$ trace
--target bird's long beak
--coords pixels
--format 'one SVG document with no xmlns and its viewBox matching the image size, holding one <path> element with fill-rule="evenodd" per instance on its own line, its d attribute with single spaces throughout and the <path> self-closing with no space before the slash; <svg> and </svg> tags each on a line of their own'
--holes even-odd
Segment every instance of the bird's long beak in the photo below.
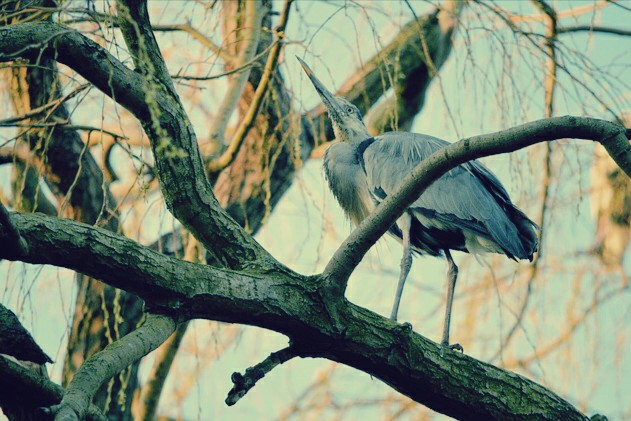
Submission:
<svg viewBox="0 0 631 421">
<path fill-rule="evenodd" d="M 339 115 L 341 111 L 334 96 L 331 92 L 326 89 L 306 63 L 300 58 L 297 55 L 296 57 L 314 86 L 319 95 L 323 101 L 326 107 L 329 111 Z"/>
</svg>

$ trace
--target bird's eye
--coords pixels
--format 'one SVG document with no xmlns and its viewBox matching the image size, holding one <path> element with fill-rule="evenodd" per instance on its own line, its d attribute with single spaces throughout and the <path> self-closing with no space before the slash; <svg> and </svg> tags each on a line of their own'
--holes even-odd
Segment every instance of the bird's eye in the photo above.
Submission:
<svg viewBox="0 0 631 421">
<path fill-rule="evenodd" d="M 348 110 L 346 110 L 348 114 L 352 114 L 353 113 L 353 109 L 350 107 L 348 108 L 346 109 Z"/>
</svg>

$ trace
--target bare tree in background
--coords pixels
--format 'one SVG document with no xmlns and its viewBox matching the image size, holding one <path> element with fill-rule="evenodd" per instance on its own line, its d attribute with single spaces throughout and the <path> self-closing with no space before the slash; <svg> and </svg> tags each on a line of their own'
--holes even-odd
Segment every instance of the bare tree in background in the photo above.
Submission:
<svg viewBox="0 0 631 421">
<path fill-rule="evenodd" d="M 598 16 L 605 8 L 630 13 L 623 5 L 605 1 L 560 11 L 539 0 L 513 11 L 502 3 L 445 1 L 418 16 L 408 1 L 397 5 L 409 20 L 391 25 L 398 32 L 383 42 L 373 26 L 375 55 L 364 59 L 338 89 L 365 113 L 370 131 L 408 130 L 426 102 L 430 87 L 444 99 L 451 84 L 442 68 L 449 58 L 463 59 L 465 71 L 478 73 L 487 86 L 500 81 L 498 104 L 503 122 L 526 121 L 530 82 L 520 85 L 512 56 L 516 53 L 542 87 L 541 120 L 490 135 L 466 139 L 413 173 L 400 193 L 350 236 L 319 275 L 298 275 L 273 257 L 251 237 L 262 228 L 308 158 L 317 159 L 333 134 L 322 106 L 302 113 L 284 68 L 290 46 L 318 61 L 310 45 L 286 30 L 292 21 L 300 21 L 315 3 L 286 1 L 274 11 L 270 0 L 190 2 L 166 21 L 158 19 L 166 5 L 124 0 L 97 11 L 91 2 L 58 3 L 53 0 L 6 0 L 1 3 L 0 56 L 4 88 L 13 113 L 0 122 L 6 129 L 0 149 L 0 163 L 11 168 L 11 191 L 1 200 L 16 213 L 1 212 L 2 259 L 74 269 L 77 289 L 60 386 L 0 356 L 0 386 L 18 391 L 0 397 L 0 405 L 12 419 L 38 418 L 44 406 L 59 419 L 155 419 L 167 376 L 183 353 L 195 355 L 197 372 L 239 341 L 239 329 L 213 327 L 222 340 L 213 350 L 189 349 L 184 337 L 192 319 L 260 326 L 287 336 L 290 344 L 234 378 L 227 402 L 233 405 L 269 371 L 295 357 L 317 357 L 332 360 L 292 402 L 282 402 L 281 419 L 334 413 L 341 418 L 354 408 L 382 408 L 384 418 L 428 417 L 427 408 L 459 418 L 505 418 L 584 419 L 591 402 L 558 395 L 533 381 L 499 368 L 516 369 L 539 383 L 539 361 L 568 344 L 577 330 L 601 307 L 629 292 L 623 265 L 629 238 L 631 151 L 620 116 L 628 105 L 615 89 L 629 90 L 629 82 L 601 67 L 570 44 L 574 34 L 627 38 L 631 33 L 614 27 L 574 24 L 582 16 Z M 563 138 L 589 139 L 601 143 L 592 171 L 597 201 L 596 258 L 578 268 L 548 257 L 549 222 L 563 205 L 562 180 L 580 177 L 563 169 L 573 151 L 568 143 L 548 142 L 531 147 L 528 162 L 517 163 L 539 175 L 535 188 L 525 190 L 542 231 L 542 251 L 532 264 L 515 271 L 491 258 L 492 272 L 480 273 L 462 294 L 468 327 L 461 341 L 467 351 L 493 303 L 510 289 L 523 291 L 516 303 L 499 305 L 514 315 L 480 355 L 493 365 L 443 350 L 417 333 L 345 300 L 348 278 L 366 252 L 428 183 L 461 162 Z M 571 275 L 562 278 L 573 292 L 564 303 L 567 315 L 555 335 L 520 353 L 513 345 L 536 316 L 536 289 L 556 271 Z M 397 392 L 388 397 L 337 402 L 333 392 L 338 362 L 378 377 Z M 506 60 L 501 75 L 491 75 L 470 50 L 482 32 L 494 56 Z M 556 98 L 583 97 L 584 113 L 612 121 L 557 116 Z M 385 14 L 391 5 L 334 4 L 335 11 L 366 16 Z M 169 402 L 179 407 L 192 392 L 195 373 L 182 374 Z M 146 382 L 138 382 L 139 359 L 157 348 Z M 156 229 L 150 206 L 171 212 L 175 221 Z M 458 134 L 462 112 L 444 100 L 446 118 Z M 313 36 L 329 27 L 324 20 Z M 608 191 L 595 180 L 604 177 Z M 602 271 L 603 264 L 617 271 Z"/>
</svg>

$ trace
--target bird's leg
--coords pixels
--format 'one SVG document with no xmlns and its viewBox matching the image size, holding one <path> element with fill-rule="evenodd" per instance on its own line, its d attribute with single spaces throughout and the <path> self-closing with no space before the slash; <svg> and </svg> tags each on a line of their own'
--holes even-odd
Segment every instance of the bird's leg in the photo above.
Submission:
<svg viewBox="0 0 631 421">
<path fill-rule="evenodd" d="M 411 216 L 406 213 L 400 217 L 397 223 L 402 232 L 403 250 L 403 254 L 400 266 L 400 276 L 396 292 L 395 299 L 390 319 L 396 321 L 401 298 L 404 285 L 412 264 L 412 259 L 410 245 L 410 238 Z"/>
<path fill-rule="evenodd" d="M 448 249 L 445 249 L 444 252 L 449 265 L 448 276 L 448 284 L 447 299 L 443 334 L 441 342 L 441 345 L 448 346 L 452 349 L 456 349 L 462 351 L 462 348 L 459 344 L 449 345 L 449 336 L 452 307 L 456 282 L 458 274 L 458 268 L 453 259 Z"/>
</svg>

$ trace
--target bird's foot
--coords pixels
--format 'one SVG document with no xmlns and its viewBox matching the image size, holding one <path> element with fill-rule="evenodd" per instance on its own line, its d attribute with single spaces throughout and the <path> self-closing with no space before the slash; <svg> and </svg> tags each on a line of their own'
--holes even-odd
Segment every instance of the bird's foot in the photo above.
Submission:
<svg viewBox="0 0 631 421">
<path fill-rule="evenodd" d="M 440 346 L 444 348 L 447 348 L 453 351 L 459 351 L 462 353 L 464 353 L 464 349 L 463 348 L 460 344 L 456 343 L 457 344 L 451 344 L 451 346 L 448 342 L 442 341 L 444 342 L 441 342 Z"/>
<path fill-rule="evenodd" d="M 397 323 L 395 329 L 400 333 L 408 335 L 409 333 L 413 332 L 413 326 L 408 322 L 404 322 L 402 323 Z"/>
</svg>

